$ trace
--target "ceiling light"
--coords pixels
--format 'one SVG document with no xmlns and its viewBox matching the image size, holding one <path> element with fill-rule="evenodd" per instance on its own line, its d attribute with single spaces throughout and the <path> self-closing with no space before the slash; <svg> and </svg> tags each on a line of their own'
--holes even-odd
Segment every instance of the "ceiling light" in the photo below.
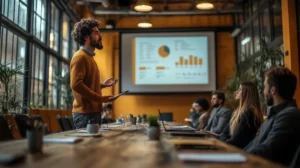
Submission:
<svg viewBox="0 0 300 168">
<path fill-rule="evenodd" d="M 148 12 L 152 10 L 153 9 L 149 2 L 149 0 L 138 0 L 134 8 L 136 11 L 143 12 Z"/>
<path fill-rule="evenodd" d="M 214 8 L 214 5 L 212 3 L 206 2 L 202 2 L 198 3 L 196 7 L 199 9 L 204 10 L 206 10 Z"/>
<path fill-rule="evenodd" d="M 105 28 L 108 29 L 114 29 L 116 25 L 115 21 L 113 20 L 107 20 L 106 23 Z"/>
<path fill-rule="evenodd" d="M 139 23 L 138 22 L 138 27 L 143 28 L 148 28 L 152 27 L 152 23 L 150 21 L 148 17 L 143 17 Z"/>
</svg>

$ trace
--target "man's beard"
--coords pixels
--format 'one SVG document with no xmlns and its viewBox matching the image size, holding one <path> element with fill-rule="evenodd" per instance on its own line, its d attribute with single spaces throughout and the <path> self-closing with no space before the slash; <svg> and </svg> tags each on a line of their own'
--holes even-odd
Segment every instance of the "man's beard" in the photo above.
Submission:
<svg viewBox="0 0 300 168">
<path fill-rule="evenodd" d="M 272 106 L 274 104 L 274 100 L 272 96 L 271 95 L 270 90 L 267 95 L 265 95 L 266 102 L 268 106 Z"/>
<path fill-rule="evenodd" d="M 97 40 L 92 39 L 91 42 L 91 46 L 101 50 L 102 48 L 103 50 L 103 44 L 102 46 L 101 40 L 95 41 Z"/>
<path fill-rule="evenodd" d="M 215 108 L 216 108 L 220 106 L 221 105 L 217 103 L 212 106 Z"/>
</svg>

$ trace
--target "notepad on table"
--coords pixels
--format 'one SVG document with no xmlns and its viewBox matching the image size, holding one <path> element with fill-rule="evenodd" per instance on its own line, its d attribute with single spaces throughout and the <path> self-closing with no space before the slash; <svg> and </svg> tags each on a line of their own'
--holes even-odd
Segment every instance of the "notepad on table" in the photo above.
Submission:
<svg viewBox="0 0 300 168">
<path fill-rule="evenodd" d="M 239 153 L 179 153 L 178 156 L 179 160 L 185 161 L 189 161 L 208 162 L 220 162 L 233 163 L 237 163 L 244 162 L 248 159 L 245 156 Z"/>
<path fill-rule="evenodd" d="M 48 143 L 74 143 L 78 142 L 82 140 L 82 138 L 43 138 L 43 142 Z"/>
</svg>

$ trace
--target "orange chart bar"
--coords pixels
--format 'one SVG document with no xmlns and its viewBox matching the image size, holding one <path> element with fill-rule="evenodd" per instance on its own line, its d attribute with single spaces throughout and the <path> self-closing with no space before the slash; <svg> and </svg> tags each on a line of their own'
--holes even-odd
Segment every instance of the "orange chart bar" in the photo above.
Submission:
<svg viewBox="0 0 300 168">
<path fill-rule="evenodd" d="M 196 57 L 194 57 L 194 64 L 197 65 L 198 65 L 198 58 Z"/>
<path fill-rule="evenodd" d="M 186 58 L 185 63 L 185 65 L 188 65 L 188 60 Z"/>
<path fill-rule="evenodd" d="M 180 63 L 179 61 L 180 65 L 183 65 L 183 59 L 184 61 L 183 57 L 180 57 Z"/>
<path fill-rule="evenodd" d="M 166 68 L 163 66 L 158 66 L 157 65 L 156 70 L 164 70 Z"/>
<path fill-rule="evenodd" d="M 146 70 L 146 67 L 139 67 L 139 70 Z"/>
<path fill-rule="evenodd" d="M 176 62 L 176 66 L 180 65 L 178 64 L 180 63 Z"/>
<path fill-rule="evenodd" d="M 202 62 L 203 64 L 201 57 L 199 60 L 199 64 L 202 65 Z"/>
<path fill-rule="evenodd" d="M 189 57 L 189 64 L 192 65 L 193 65 L 193 56 L 191 54 Z"/>
</svg>

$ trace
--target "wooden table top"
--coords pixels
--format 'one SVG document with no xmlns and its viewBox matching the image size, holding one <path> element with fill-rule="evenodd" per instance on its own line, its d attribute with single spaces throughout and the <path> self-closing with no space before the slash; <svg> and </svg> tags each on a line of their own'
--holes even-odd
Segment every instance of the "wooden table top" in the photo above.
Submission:
<svg viewBox="0 0 300 168">
<path fill-rule="evenodd" d="M 0 165 L 0 167 L 28 167 L 32 168 L 49 167 L 73 167 L 78 168 L 91 167 L 115 167 L 119 168 L 126 167 L 132 168 L 139 167 L 148 168 L 152 167 L 159 168 L 170 167 L 174 168 L 181 167 L 193 167 L 234 168 L 263 167 L 261 168 L 284 167 L 255 156 L 247 154 L 241 150 L 213 138 L 185 137 L 173 137 L 166 133 L 163 133 L 160 141 L 152 141 L 148 140 L 145 129 L 134 131 L 135 125 L 120 129 L 106 132 L 104 132 L 102 137 L 84 137 L 82 141 L 75 144 L 48 143 L 44 143 L 42 153 L 34 154 L 27 153 L 27 140 L 25 139 L 0 143 L 0 153 L 9 153 L 26 152 L 26 159 L 19 163 L 8 166 Z M 183 151 L 175 150 L 174 143 L 195 143 L 199 144 L 212 143 L 221 148 L 212 152 L 237 152 L 247 156 L 247 161 L 243 163 L 225 163 L 183 162 L 177 159 L 177 154 Z M 64 132 L 48 135 L 46 137 L 52 138 L 69 137 L 65 134 L 71 134 L 76 132 L 76 129 L 72 131 Z M 205 152 L 211 152 L 213 151 L 203 150 L 193 150 L 188 152 L 202 153 Z"/>
</svg>

